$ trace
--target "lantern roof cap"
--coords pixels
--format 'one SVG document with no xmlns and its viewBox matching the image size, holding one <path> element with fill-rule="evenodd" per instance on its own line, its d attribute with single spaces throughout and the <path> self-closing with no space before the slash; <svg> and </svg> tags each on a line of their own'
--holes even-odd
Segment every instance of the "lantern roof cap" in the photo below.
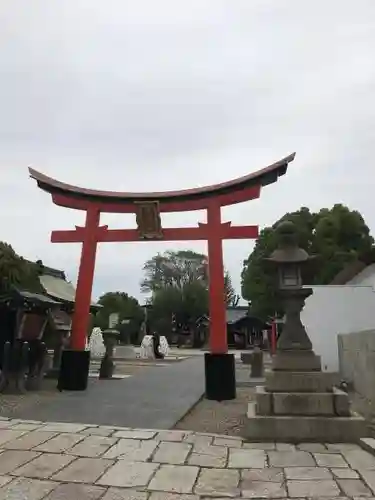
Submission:
<svg viewBox="0 0 375 500">
<path fill-rule="evenodd" d="M 287 263 L 294 264 L 306 262 L 312 259 L 309 255 L 304 249 L 298 247 L 296 248 L 290 248 L 276 249 L 267 260 L 277 263 Z"/>
<path fill-rule="evenodd" d="M 298 246 L 298 238 L 296 226 L 291 220 L 286 220 L 277 225 L 275 232 L 278 234 L 279 246 L 266 260 L 276 263 L 295 264 L 307 262 L 315 257 L 311 256 L 303 249 Z"/>
</svg>

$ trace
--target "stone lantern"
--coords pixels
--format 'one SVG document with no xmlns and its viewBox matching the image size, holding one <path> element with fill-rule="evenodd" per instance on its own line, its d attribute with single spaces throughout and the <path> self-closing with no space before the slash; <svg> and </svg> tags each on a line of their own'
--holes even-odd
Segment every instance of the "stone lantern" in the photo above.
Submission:
<svg viewBox="0 0 375 500">
<path fill-rule="evenodd" d="M 285 320 L 282 332 L 277 345 L 278 350 L 284 351 L 299 350 L 311 351 L 312 345 L 304 327 L 301 322 L 300 315 L 305 303 L 305 299 L 310 296 L 314 291 L 310 288 L 303 288 L 302 276 L 303 272 L 315 257 L 309 256 L 307 252 L 298 246 L 296 229 L 294 223 L 290 221 L 286 221 L 279 224 L 276 230 L 279 237 L 279 248 L 275 250 L 267 260 L 271 265 L 277 268 L 278 274 L 278 294 L 282 302 L 285 314 Z"/>
<path fill-rule="evenodd" d="M 118 330 L 112 328 L 108 328 L 102 332 L 104 344 L 106 351 L 102 360 L 99 373 L 99 378 L 104 379 L 108 378 L 112 378 L 115 367 L 113 359 L 114 355 L 114 348 L 117 344 L 119 339 L 120 334 Z"/>
<path fill-rule="evenodd" d="M 278 226 L 279 246 L 267 260 L 278 272 L 278 293 L 283 305 L 285 316 L 284 326 L 278 341 L 276 353 L 272 360 L 272 370 L 265 373 L 265 386 L 256 386 L 256 400 L 249 403 L 247 415 L 248 419 L 245 431 L 246 439 L 260 441 L 305 442 L 311 441 L 332 442 L 354 442 L 367 433 L 364 418 L 350 413 L 348 394 L 334 386 L 335 375 L 322 372 L 320 356 L 314 353 L 311 342 L 301 321 L 300 314 L 306 300 L 313 292 L 312 288 L 303 287 L 302 279 L 312 259 L 304 250 L 298 247 L 296 229 L 291 221 L 285 221 Z"/>
</svg>

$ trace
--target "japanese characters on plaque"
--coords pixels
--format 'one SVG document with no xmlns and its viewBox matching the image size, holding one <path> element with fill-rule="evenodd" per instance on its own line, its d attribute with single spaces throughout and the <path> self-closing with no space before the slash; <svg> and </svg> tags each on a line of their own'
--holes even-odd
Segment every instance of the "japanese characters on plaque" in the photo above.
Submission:
<svg viewBox="0 0 375 500">
<path fill-rule="evenodd" d="M 140 238 L 145 239 L 163 239 L 163 234 L 161 224 L 161 220 L 158 201 L 149 201 L 143 202 L 136 203 L 137 210 L 136 211 L 136 220 L 140 237 Z"/>
</svg>

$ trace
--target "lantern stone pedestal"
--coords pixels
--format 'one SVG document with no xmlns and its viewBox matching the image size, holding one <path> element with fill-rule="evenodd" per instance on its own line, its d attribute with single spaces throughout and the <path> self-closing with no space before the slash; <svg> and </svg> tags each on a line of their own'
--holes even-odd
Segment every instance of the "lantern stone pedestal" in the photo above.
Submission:
<svg viewBox="0 0 375 500">
<path fill-rule="evenodd" d="M 367 435 L 365 421 L 362 417 L 350 413 L 348 394 L 334 387 L 333 375 L 321 372 L 320 359 L 312 350 L 307 352 L 284 351 L 277 354 L 274 359 L 272 372 L 266 374 L 266 381 L 265 386 L 257 386 L 256 391 L 256 401 L 249 404 L 245 433 L 245 437 L 250 440 L 261 441 L 306 442 L 310 441 L 333 442 L 354 442 Z"/>
<path fill-rule="evenodd" d="M 282 333 L 278 343 L 278 350 L 272 361 L 272 371 L 266 374 L 265 386 L 257 386 L 256 391 L 256 401 L 249 404 L 245 435 L 249 440 L 260 441 L 306 442 L 310 441 L 331 442 L 353 442 L 367 435 L 366 426 L 364 418 L 351 414 L 348 394 L 335 387 L 334 374 L 323 373 L 321 369 L 321 358 L 313 352 L 311 342 L 300 320 L 300 312 L 304 303 L 304 299 L 313 292 L 310 288 L 281 291 L 281 296 L 288 297 L 285 305 L 286 319 Z"/>
<path fill-rule="evenodd" d="M 261 378 L 263 375 L 263 352 L 259 347 L 255 347 L 254 351 L 252 354 L 251 363 L 250 378 Z"/>
</svg>

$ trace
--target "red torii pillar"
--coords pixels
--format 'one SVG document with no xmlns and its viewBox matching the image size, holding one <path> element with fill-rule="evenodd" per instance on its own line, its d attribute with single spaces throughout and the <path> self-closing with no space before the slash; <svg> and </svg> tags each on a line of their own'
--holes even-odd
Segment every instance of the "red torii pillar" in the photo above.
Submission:
<svg viewBox="0 0 375 500">
<path fill-rule="evenodd" d="M 70 349 L 63 352 L 59 383 L 60 389 L 84 390 L 87 386 L 90 353 L 85 350 L 88 328 L 97 246 L 101 242 L 206 240 L 208 245 L 210 331 L 210 352 L 205 354 L 206 398 L 218 400 L 234 399 L 236 395 L 235 372 L 235 361 L 233 355 L 228 354 L 223 256 L 222 241 L 226 239 L 256 238 L 258 234 L 258 226 L 232 226 L 230 222 L 221 223 L 221 207 L 257 198 L 259 197 L 262 184 L 273 182 L 284 173 L 289 162 L 293 160 L 293 154 L 283 160 L 255 174 L 233 181 L 216 186 L 172 193 L 143 193 L 135 195 L 131 193 L 111 193 L 88 190 L 64 184 L 31 169 L 30 174 L 38 183 L 39 187 L 52 195 L 53 202 L 57 205 L 86 211 L 86 220 L 84 228 L 76 226 L 75 230 L 53 231 L 50 240 L 57 243 L 81 242 L 82 246 L 76 293 L 76 299 L 72 325 Z M 189 211 L 203 209 L 207 211 L 207 223 L 198 223 L 198 227 L 180 228 L 162 228 L 160 216 L 161 212 Z M 100 212 L 125 213 L 137 213 L 138 229 L 108 229 L 108 226 L 100 226 Z"/>
</svg>

